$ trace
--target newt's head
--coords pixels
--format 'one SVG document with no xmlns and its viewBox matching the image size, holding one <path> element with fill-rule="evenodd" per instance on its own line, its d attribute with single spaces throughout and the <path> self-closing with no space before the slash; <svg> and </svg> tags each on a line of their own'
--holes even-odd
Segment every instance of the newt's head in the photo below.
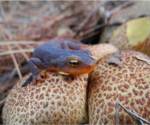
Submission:
<svg viewBox="0 0 150 125">
<path fill-rule="evenodd" d="M 94 59 L 89 51 L 81 50 L 77 50 L 75 51 L 71 51 L 68 53 L 63 55 L 60 60 L 61 60 L 58 67 L 59 68 L 59 72 L 60 71 L 63 73 L 65 73 L 69 75 L 73 75 L 73 76 L 82 74 L 86 73 L 90 73 L 95 67 L 96 62 L 95 59 Z"/>
</svg>

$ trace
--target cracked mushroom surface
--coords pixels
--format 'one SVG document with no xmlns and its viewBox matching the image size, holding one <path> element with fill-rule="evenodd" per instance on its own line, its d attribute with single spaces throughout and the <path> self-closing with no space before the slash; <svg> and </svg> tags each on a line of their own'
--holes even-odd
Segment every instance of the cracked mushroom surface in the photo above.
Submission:
<svg viewBox="0 0 150 125">
<path fill-rule="evenodd" d="M 47 125 L 51 124 L 55 125 L 60 124 L 75 124 L 82 123 L 86 122 L 87 118 L 86 107 L 86 91 L 88 74 L 73 79 L 61 76 L 54 73 L 51 73 L 47 71 L 44 71 L 40 73 L 39 80 L 36 85 L 28 85 L 27 87 L 23 87 L 18 83 L 10 92 L 5 103 L 5 105 L 3 111 L 3 119 L 4 125 Z"/>
<path fill-rule="evenodd" d="M 141 116 L 147 120 L 150 120 L 150 106 L 149 108 L 150 102 L 150 58 L 147 56 L 138 52 L 132 51 L 122 51 L 120 54 L 120 60 L 121 60 L 119 64 L 115 62 L 116 60 L 112 63 L 107 62 L 112 58 L 113 55 L 108 55 L 99 60 L 97 67 L 92 73 L 90 76 L 89 80 L 88 93 L 88 101 L 89 119 L 90 125 L 97 125 L 95 124 L 104 125 L 114 125 L 116 121 L 115 120 L 115 104 L 118 99 L 127 109 L 133 110 L 139 114 Z M 120 124 L 123 125 L 132 124 L 132 125 L 136 124 L 135 122 L 124 110 L 120 109 L 119 112 L 119 116 Z"/>
</svg>

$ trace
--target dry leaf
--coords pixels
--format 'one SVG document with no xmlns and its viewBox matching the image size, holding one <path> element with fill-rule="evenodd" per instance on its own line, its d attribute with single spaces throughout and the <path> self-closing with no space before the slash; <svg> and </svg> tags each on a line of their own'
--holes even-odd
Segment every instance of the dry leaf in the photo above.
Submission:
<svg viewBox="0 0 150 125">
<path fill-rule="evenodd" d="M 137 55 L 134 56 L 134 57 L 139 60 L 143 61 L 150 65 L 150 58 L 148 56 L 141 54 Z"/>
<path fill-rule="evenodd" d="M 120 52 L 116 52 L 115 54 L 114 52 L 108 60 L 108 64 L 113 64 L 117 66 L 121 67 L 121 53 Z"/>
</svg>

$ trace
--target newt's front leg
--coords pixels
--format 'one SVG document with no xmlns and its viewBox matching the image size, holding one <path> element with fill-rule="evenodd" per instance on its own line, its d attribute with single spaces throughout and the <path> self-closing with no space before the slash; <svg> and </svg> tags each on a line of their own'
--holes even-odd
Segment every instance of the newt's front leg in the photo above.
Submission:
<svg viewBox="0 0 150 125">
<path fill-rule="evenodd" d="M 28 65 L 30 70 L 32 74 L 33 75 L 30 75 L 26 81 L 21 85 L 24 86 L 25 86 L 31 83 L 31 81 L 34 85 L 35 84 L 37 77 L 40 71 L 40 69 L 44 69 L 45 67 L 41 60 L 37 58 L 32 58 L 28 61 Z"/>
</svg>

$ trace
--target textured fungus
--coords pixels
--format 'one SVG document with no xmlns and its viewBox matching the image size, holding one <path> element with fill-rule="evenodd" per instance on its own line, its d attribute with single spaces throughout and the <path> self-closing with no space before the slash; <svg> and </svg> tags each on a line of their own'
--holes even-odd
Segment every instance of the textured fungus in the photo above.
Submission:
<svg viewBox="0 0 150 125">
<path fill-rule="evenodd" d="M 148 61 L 146 56 L 140 53 L 132 51 L 122 51 L 121 54 L 121 66 L 119 66 L 108 64 L 108 59 L 112 56 L 110 55 L 105 57 L 101 59 L 98 63 L 97 67 L 90 77 L 88 95 L 89 117 L 90 125 L 96 125 L 94 124 L 104 125 L 114 125 L 115 121 L 114 119 L 115 115 L 115 104 L 117 99 L 127 108 L 134 110 L 138 113 L 144 118 L 148 120 L 150 120 L 150 106 L 149 108 L 150 102 L 150 81 L 147 79 L 150 79 L 150 65 L 145 61 L 144 60 Z M 120 117 L 121 125 L 134 124 L 136 124 L 135 123 L 131 117 L 126 113 L 122 110 L 120 110 Z M 142 56 L 141 60 L 136 58 L 137 56 L 141 57 Z"/>
</svg>

